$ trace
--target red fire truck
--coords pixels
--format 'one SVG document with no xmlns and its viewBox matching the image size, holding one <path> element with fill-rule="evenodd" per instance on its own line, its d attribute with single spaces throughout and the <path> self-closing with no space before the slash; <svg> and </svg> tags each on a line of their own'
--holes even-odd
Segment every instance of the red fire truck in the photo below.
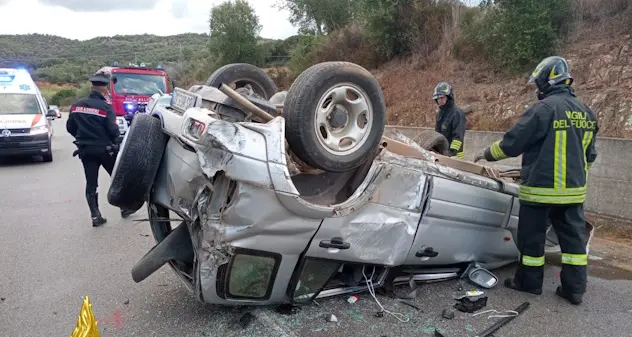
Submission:
<svg viewBox="0 0 632 337">
<path fill-rule="evenodd" d="M 151 96 L 156 93 L 169 93 L 169 79 L 167 74 L 160 65 L 155 68 L 147 67 L 143 64 L 138 65 L 120 66 L 116 63 L 112 67 L 104 67 L 99 70 L 107 74 L 111 75 L 111 81 L 108 88 L 110 94 L 109 98 L 111 102 L 113 109 L 117 117 L 117 121 L 121 135 L 126 133 L 133 118 L 136 113 L 144 113 L 147 104 Z"/>
</svg>

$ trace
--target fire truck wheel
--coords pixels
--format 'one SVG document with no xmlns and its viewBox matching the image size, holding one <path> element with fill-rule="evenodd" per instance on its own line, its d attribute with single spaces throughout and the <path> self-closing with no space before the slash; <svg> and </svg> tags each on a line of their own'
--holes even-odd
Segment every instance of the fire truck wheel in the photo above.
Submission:
<svg viewBox="0 0 632 337">
<path fill-rule="evenodd" d="M 156 117 L 144 114 L 138 114 L 134 118 L 130 128 L 123 139 L 112 173 L 111 182 L 107 197 L 110 204 L 125 209 L 135 211 L 141 208 L 148 197 L 164 153 L 169 136 L 162 131 L 161 121 Z"/>
<path fill-rule="evenodd" d="M 255 93 L 266 100 L 270 99 L 277 91 L 277 87 L 271 77 L 262 69 L 253 65 L 245 63 L 232 63 L 224 66 L 216 70 L 208 79 L 205 83 L 206 86 L 219 87 L 222 82 L 234 89 L 250 85 Z"/>
<path fill-rule="evenodd" d="M 383 93 L 379 85 L 370 72 L 356 64 L 345 62 L 324 62 L 312 66 L 299 75 L 288 91 L 284 104 L 283 112 L 286 122 L 286 138 L 293 153 L 303 161 L 312 167 L 332 172 L 343 172 L 355 169 L 374 157 L 384 131 L 386 119 L 386 109 Z"/>
</svg>

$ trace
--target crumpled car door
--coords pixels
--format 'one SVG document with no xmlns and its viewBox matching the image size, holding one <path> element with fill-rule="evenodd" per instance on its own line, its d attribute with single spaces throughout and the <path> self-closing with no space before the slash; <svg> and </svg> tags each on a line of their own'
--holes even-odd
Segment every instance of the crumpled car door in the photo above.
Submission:
<svg viewBox="0 0 632 337">
<path fill-rule="evenodd" d="M 347 213 L 340 216 L 328 218 L 324 220 L 312 241 L 306 255 L 308 257 L 391 266 L 402 264 L 411 249 L 421 216 L 422 201 L 427 178 L 422 171 L 384 162 L 384 166 L 374 181 L 377 185 L 373 195 L 369 197 L 369 201 L 357 210 L 340 210 Z"/>
</svg>

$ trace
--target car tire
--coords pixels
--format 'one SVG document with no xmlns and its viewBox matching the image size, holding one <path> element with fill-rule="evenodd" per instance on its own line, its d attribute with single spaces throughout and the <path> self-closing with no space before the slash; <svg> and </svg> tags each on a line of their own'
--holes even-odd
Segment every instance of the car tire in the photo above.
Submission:
<svg viewBox="0 0 632 337">
<path fill-rule="evenodd" d="M 312 66 L 299 75 L 288 91 L 284 102 L 283 113 L 286 123 L 286 138 L 293 153 L 300 159 L 312 167 L 331 172 L 343 172 L 355 169 L 374 157 L 384 131 L 386 120 L 386 110 L 383 92 L 373 75 L 361 66 L 347 62 L 324 62 Z M 347 142 L 348 147 L 341 145 L 345 139 L 349 140 L 353 131 L 358 132 L 359 137 L 353 142 Z M 367 122 L 362 126 L 358 125 Z"/>
<path fill-rule="evenodd" d="M 423 149 L 437 153 L 443 155 L 449 155 L 450 152 L 449 147 L 449 143 L 446 137 L 439 133 L 433 130 L 422 130 L 413 140 L 419 144 Z"/>
<path fill-rule="evenodd" d="M 48 152 L 46 154 L 42 155 L 43 162 L 52 162 L 53 160 L 52 146 L 52 142 L 49 142 L 48 148 Z"/>
<path fill-rule="evenodd" d="M 169 136 L 163 132 L 161 122 L 157 117 L 139 113 L 134 119 L 122 142 L 114 167 L 110 186 L 107 197 L 110 204 L 127 210 L 136 211 L 142 207 L 148 197 L 164 153 Z"/>
<path fill-rule="evenodd" d="M 262 69 L 253 65 L 245 63 L 233 63 L 221 67 L 211 74 L 205 83 L 205 85 L 218 88 L 223 83 L 236 89 L 244 86 L 250 84 L 255 93 L 266 100 L 270 99 L 277 91 L 277 87 L 271 77 Z"/>
</svg>

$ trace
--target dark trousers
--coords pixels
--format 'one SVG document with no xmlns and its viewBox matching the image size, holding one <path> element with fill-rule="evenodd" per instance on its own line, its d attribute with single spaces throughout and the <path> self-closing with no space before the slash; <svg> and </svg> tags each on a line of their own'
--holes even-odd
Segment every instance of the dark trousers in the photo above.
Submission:
<svg viewBox="0 0 632 337">
<path fill-rule="evenodd" d="M 116 152 L 108 153 L 104 150 L 96 149 L 84 149 L 80 155 L 84 170 L 86 181 L 86 187 L 85 189 L 86 195 L 96 194 L 98 186 L 98 175 L 100 167 L 103 166 L 110 176 L 113 169 L 117 154 Z"/>
<path fill-rule="evenodd" d="M 543 284 L 545 240 L 548 220 L 550 220 L 557 235 L 562 252 L 562 260 L 561 283 L 565 292 L 580 294 L 585 293 L 587 277 L 587 265 L 586 240 L 584 232 L 585 224 L 583 204 L 575 205 L 534 205 L 521 202 L 519 215 L 518 236 L 518 248 L 521 254 L 520 262 L 515 274 L 514 280 L 517 286 L 528 290 L 541 289 Z"/>
</svg>

